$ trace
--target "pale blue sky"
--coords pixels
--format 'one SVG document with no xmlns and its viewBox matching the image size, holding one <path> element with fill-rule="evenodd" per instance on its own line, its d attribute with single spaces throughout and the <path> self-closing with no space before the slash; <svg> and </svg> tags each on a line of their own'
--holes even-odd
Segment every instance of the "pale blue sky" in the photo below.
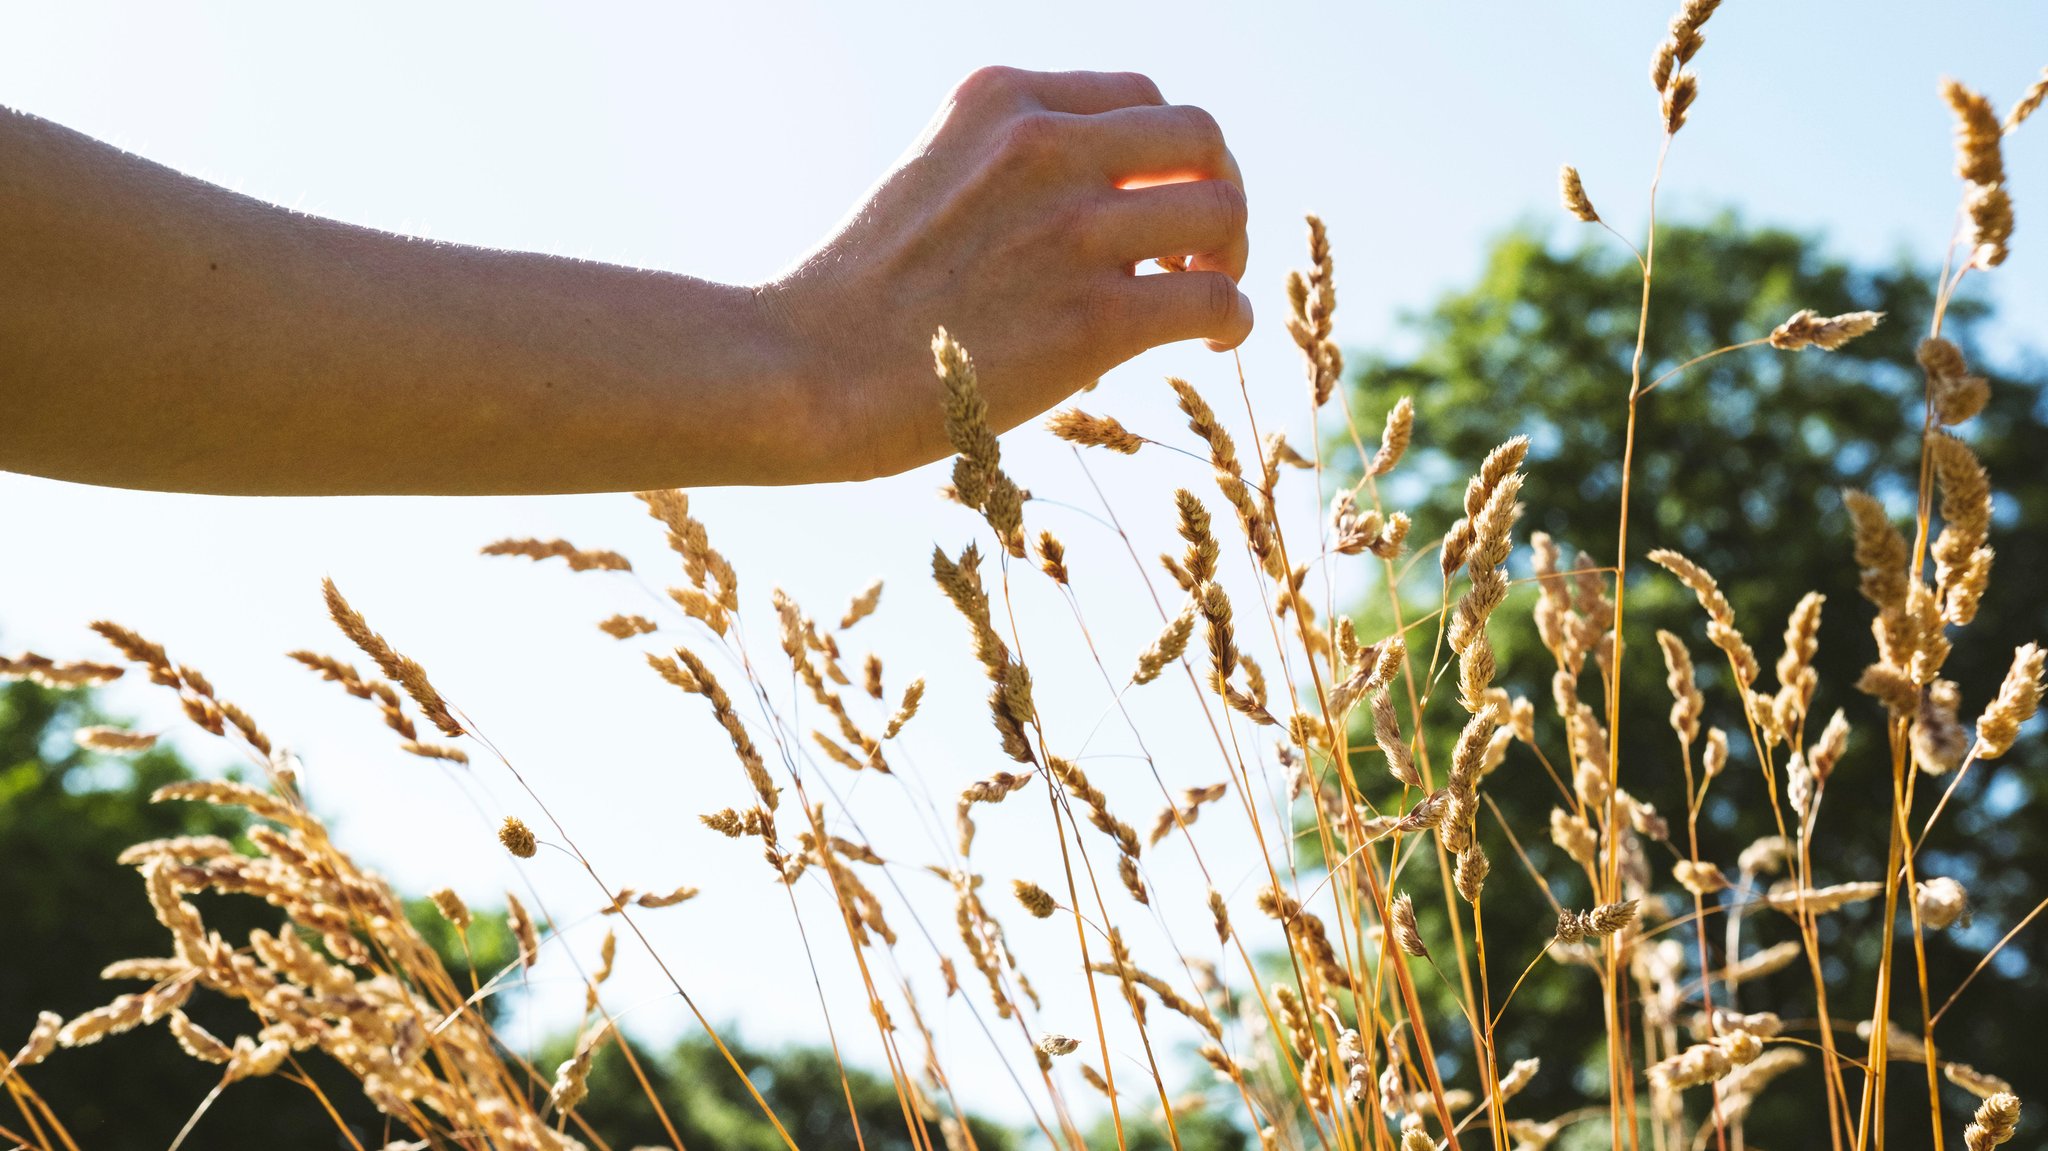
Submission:
<svg viewBox="0 0 2048 1151">
<path fill-rule="evenodd" d="M 1487 238 L 1518 217 L 1553 218 L 1557 163 L 1575 161 L 1606 217 L 1633 232 L 1657 139 L 1646 68 L 1666 4 L 1125 4 L 1055 0 L 1028 4 L 0 4 L 0 99 L 184 170 L 305 211 L 444 240 L 539 250 L 752 282 L 772 275 L 825 232 L 916 135 L 951 83 L 978 64 L 1145 70 L 1174 101 L 1204 104 L 1223 124 L 1247 175 L 1254 252 L 1246 284 L 1264 319 L 1243 360 L 1269 411 L 1299 412 L 1297 359 L 1278 323 L 1281 274 L 1299 259 L 1301 211 L 1328 217 L 1340 265 L 1339 337 L 1353 349 L 1385 344 L 1398 313 L 1471 276 Z M 414 890 L 453 882 L 480 901 L 511 879 L 486 825 L 504 810 L 532 815 L 501 774 L 481 768 L 471 784 L 490 819 L 434 768 L 395 754 L 367 711 L 279 658 L 288 647 L 341 648 L 319 609 L 318 579 L 327 573 L 512 754 L 618 883 L 706 886 L 703 900 L 652 918 L 698 999 L 733 1006 L 755 1037 L 821 1035 L 788 913 L 751 850 L 715 839 L 692 816 L 745 798 L 738 773 L 698 701 L 681 701 L 589 621 L 633 605 L 633 590 L 473 554 L 492 537 L 527 533 L 628 550 L 655 582 L 671 578 L 658 533 L 626 497 L 473 500 L 230 500 L 113 492 L 0 475 L 0 529 L 14 560 L 0 569 L 0 624 L 7 646 L 100 657 L 84 623 L 105 614 L 142 630 L 201 668 L 307 757 L 309 790 L 338 821 L 343 842 Z M 2048 6 L 2032 3 L 1767 4 L 1730 0 L 1710 26 L 1698 106 L 1671 158 L 1666 205 L 1678 211 L 1740 206 L 1753 220 L 1813 229 L 1859 258 L 1939 257 L 1958 196 L 1937 77 L 1953 72 L 2007 104 L 2048 62 Z M 741 573 L 760 641 L 767 588 L 780 584 L 824 617 L 872 575 L 890 581 L 873 633 L 896 681 L 922 670 L 934 683 L 913 753 L 937 796 L 999 767 L 961 629 L 924 574 L 933 542 L 958 548 L 975 524 L 933 496 L 938 470 L 865 486 L 704 493 L 698 509 Z M 1075 514 L 1047 506 L 1038 522 L 1068 537 L 1094 635 L 1117 672 L 1153 630 L 1115 541 Z M 2048 308 L 2048 233 L 2030 207 L 2048 203 L 2048 140 L 2033 130 L 2014 139 L 2007 159 L 2020 222 L 2012 262 L 1989 281 L 2018 343 Z M 1234 381 L 1228 358 L 1175 347 L 1114 372 L 1088 403 L 1156 436 L 1178 429 L 1161 375 L 1187 375 L 1221 402 Z M 1168 454 L 1097 464 L 1144 549 L 1166 538 L 1166 491 L 1205 478 Z M 1165 691 L 1138 701 L 1175 787 L 1221 777 L 1184 730 L 1188 703 Z M 1014 472 L 1040 495 L 1093 503 L 1066 450 L 1028 429 L 1006 441 Z M 877 822 L 866 829 L 916 859 L 937 857 L 895 796 L 840 776 Z M 1100 683 L 1039 678 L 1076 744 L 1104 712 Z M 650 1030 L 681 1026 L 644 963 L 625 958 L 620 984 Z M 1023 814 L 982 820 L 986 858 L 1033 859 L 1043 839 Z M 1093 771 L 1133 817 L 1159 805 L 1136 760 L 1101 758 Z M 1041 661 L 1086 660 L 1058 603 L 1032 595 Z M 1071 963 L 1066 937 L 1010 914 L 1013 939 L 1042 972 Z M 560 911 L 591 902 L 570 867 L 546 855 L 528 869 Z M 166 698 L 123 684 L 111 698 L 159 727 L 174 722 Z M 1077 983 L 1056 991 L 1046 1028 L 1081 1032 Z M 971 1024 L 952 1007 L 950 1058 L 985 1066 Z M 202 763 L 224 761 L 216 744 L 180 739 Z M 1165 913 L 1200 930 L 1199 900 Z M 913 978 L 929 990 L 931 959 L 914 949 Z M 1091 751 L 1128 752 L 1110 724 Z"/>
</svg>

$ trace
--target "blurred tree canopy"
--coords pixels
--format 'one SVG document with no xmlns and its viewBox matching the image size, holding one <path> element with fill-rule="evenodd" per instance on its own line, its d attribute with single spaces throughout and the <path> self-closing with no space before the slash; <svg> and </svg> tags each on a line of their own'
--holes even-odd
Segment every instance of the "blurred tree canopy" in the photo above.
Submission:
<svg viewBox="0 0 2048 1151">
<path fill-rule="evenodd" d="M 872 1151 L 915 1151 L 899 1097 L 888 1077 L 848 1065 L 845 1085 L 829 1048 L 791 1048 L 776 1053 L 757 1049 L 728 1033 L 721 1035 L 731 1053 L 800 1148 L 852 1148 L 863 1144 Z M 787 1146 L 710 1039 L 693 1035 L 661 1054 L 635 1041 L 633 1051 L 685 1147 L 740 1151 L 782 1151 Z M 587 1122 L 618 1147 L 673 1145 L 617 1044 L 607 1044 L 594 1058 L 589 1097 L 579 1109 Z M 969 1123 L 978 1146 L 987 1151 L 1009 1151 L 1018 1145 L 1007 1130 L 970 1116 Z M 550 1066 L 572 1053 L 567 1041 L 552 1046 L 541 1064 Z M 846 1099 L 850 1089 L 861 1128 L 857 1140 Z M 939 1121 L 927 1116 L 933 1138 L 938 1138 Z"/>
<path fill-rule="evenodd" d="M 1815 833 L 1817 885 L 1884 877 L 1890 779 L 1882 708 L 1852 687 L 1875 653 L 1840 491 L 1855 486 L 1881 495 L 1903 525 L 1911 514 L 1923 399 L 1914 349 L 1929 327 L 1935 271 L 1909 262 L 1859 268 L 1832 257 L 1815 238 L 1723 217 L 1660 228 L 1645 358 L 1646 383 L 1698 354 L 1762 336 L 1797 309 L 1886 312 L 1883 326 L 1836 352 L 1747 349 L 1712 359 L 1670 379 L 1640 401 L 1632 495 L 1619 765 L 1621 785 L 1660 808 L 1683 851 L 1685 794 L 1655 631 L 1670 628 L 1691 647 L 1708 701 L 1705 723 L 1727 729 L 1735 755 L 1702 812 L 1701 853 L 1735 876 L 1735 854 L 1774 827 L 1736 697 L 1692 595 L 1643 557 L 1653 547 L 1677 548 L 1716 575 L 1770 678 L 1789 610 L 1810 589 L 1826 595 L 1809 738 L 1838 707 L 1853 725 L 1848 753 L 1828 787 Z M 1603 233 L 1577 247 L 1558 247 L 1527 226 L 1498 239 L 1475 283 L 1405 321 L 1415 354 L 1364 358 L 1354 373 L 1349 402 L 1370 448 L 1381 415 L 1403 394 L 1416 403 L 1415 449 L 1380 489 L 1386 507 L 1415 515 L 1411 547 L 1428 546 L 1460 515 L 1464 481 L 1488 450 L 1516 433 L 1531 436 L 1518 545 L 1539 530 L 1603 566 L 1615 562 L 1626 397 L 1641 295 L 1635 258 Z M 1959 633 L 1944 674 L 1961 684 L 1966 722 L 1991 700 L 2019 642 L 2048 637 L 2048 601 L 2036 579 L 2048 561 L 2043 374 L 1985 362 L 1971 338 L 1991 316 L 1986 303 L 1967 297 L 1950 307 L 1944 330 L 1992 382 L 1990 407 L 1960 430 L 1982 455 L 1997 494 L 1992 539 L 1998 557 L 1979 618 Z M 2043 894 L 2027 877 L 2048 874 L 2048 824 L 2024 809 L 2038 798 L 2048 749 L 2025 735 L 2008 758 L 1972 768 L 1920 857 L 1920 877 L 1951 875 L 1970 889 L 1975 923 L 1928 936 L 1930 987 L 1936 1006 Z M 1540 1053 L 1546 1068 L 1510 1115 L 1546 1119 L 1607 1090 L 1596 982 L 1587 971 L 1550 966 L 1523 988 L 1505 1022 L 1502 1061 Z M 1945 1054 L 2012 1080 L 2022 1098 L 2048 1098 L 2048 1069 L 2015 1019 L 2048 1018 L 2048 982 L 2039 941 L 2022 936 L 1980 977 L 1936 1030 Z M 1526 941 L 1518 951 L 1489 946 L 1495 988 L 1511 980 L 1551 931 L 1551 908 L 1483 805 L 1479 837 L 1494 859 L 1486 916 L 1489 940 Z M 1558 792 L 1525 746 L 1484 783 L 1554 892 L 1568 907 L 1588 902 L 1581 872 L 1548 842 L 1547 819 Z M 1502 685 L 1536 704 L 1539 740 L 1559 764 L 1564 730 L 1551 702 L 1552 661 L 1529 622 L 1535 588 L 1522 584 L 1492 619 Z M 1831 1008 L 1839 1020 L 1868 1017 L 1875 991 L 1881 900 L 1821 918 Z M 1811 1064 L 1763 1095 L 1753 1129 L 1825 1140 L 1820 1072 Z M 1741 1007 L 1811 1021 L 1814 989 L 1804 964 L 1742 990 Z M 1918 1069 L 1895 1080 L 1888 1131 L 1899 1148 L 1929 1139 Z M 1431 700 L 1432 754 L 1440 765 L 1463 717 L 1450 690 Z M 1409 575 L 1405 599 L 1433 611 L 1440 595 L 1435 558 L 1424 556 Z M 1797 938 L 1789 918 L 1754 911 L 1744 922 L 1745 942 Z M 1920 1015 L 1907 946 L 1892 1017 L 1917 1031 Z M 1383 591 L 1360 605 L 1361 637 L 1376 638 L 1391 626 Z M 1917 829 L 1948 780 L 1922 780 L 1913 825 Z M 1977 1101 L 1944 1084 L 1952 1132 Z M 1671 852 L 1652 851 L 1657 891 L 1682 893 L 1670 879 Z M 1356 763 L 1370 795 L 1386 792 L 1377 755 Z M 1416 901 L 1447 940 L 1440 893 Z M 1469 1065 L 1470 1041 L 1438 1043 L 1449 1064 Z M 1511 561 L 1514 576 L 1529 576 L 1524 546 Z M 1432 885 L 1434 867 L 1407 873 Z"/>
</svg>

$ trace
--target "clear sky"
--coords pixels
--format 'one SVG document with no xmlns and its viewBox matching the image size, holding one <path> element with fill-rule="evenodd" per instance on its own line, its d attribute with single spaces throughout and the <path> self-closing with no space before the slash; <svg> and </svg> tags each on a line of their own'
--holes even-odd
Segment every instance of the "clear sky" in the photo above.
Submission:
<svg viewBox="0 0 2048 1151">
<path fill-rule="evenodd" d="M 1268 411 L 1300 412 L 1298 360 L 1279 323 L 1283 270 L 1300 261 L 1302 211 L 1325 214 L 1337 246 L 1340 339 L 1356 350 L 1398 342 L 1397 316 L 1472 275 L 1488 238 L 1519 218 L 1555 219 L 1556 165 L 1574 161 L 1606 217 L 1637 231 L 1658 129 L 1645 69 L 1668 13 L 1666 3 L 1425 4 L 1042 2 L 1005 4 L 0 4 L 0 100 L 241 191 L 309 212 L 440 240 L 538 250 L 751 283 L 771 276 L 824 234 L 917 134 L 952 82 L 979 64 L 1144 70 L 1176 101 L 1205 105 L 1222 123 L 1247 174 L 1253 251 L 1246 286 L 1265 319 L 1243 352 L 1247 376 Z M 266 500 L 128 494 L 0 475 L 0 637 L 56 656 L 105 657 L 84 624 L 104 615 L 136 627 L 200 668 L 306 758 L 308 789 L 350 847 L 412 891 L 452 883 L 481 903 L 514 879 L 488 828 L 502 812 L 534 813 L 498 768 L 461 780 L 394 751 L 368 709 L 281 659 L 288 647 L 343 648 L 321 611 L 318 581 L 327 574 L 513 757 L 615 883 L 706 888 L 699 902 L 649 916 L 692 994 L 756 1039 L 823 1035 L 788 909 L 752 850 L 698 828 L 695 813 L 745 801 L 741 777 L 700 700 L 680 699 L 591 621 L 645 603 L 634 587 L 475 555 L 488 539 L 530 534 L 627 551 L 656 586 L 676 578 L 658 531 L 630 498 Z M 1752 220 L 1815 230 L 1853 257 L 1939 259 L 1958 197 L 1938 76 L 1958 74 L 2005 105 L 2048 64 L 2048 5 L 2013 2 L 1793 4 L 1730 0 L 1709 27 L 1699 103 L 1667 170 L 1671 210 L 1738 207 Z M 781 585 L 824 618 L 872 576 L 888 580 L 881 613 L 854 635 L 882 651 L 893 685 L 920 671 L 933 683 L 911 752 L 940 805 L 964 782 L 1004 766 L 985 724 L 963 630 L 925 574 L 934 542 L 957 550 L 976 523 L 935 496 L 940 469 L 859 486 L 705 492 L 695 505 L 741 573 L 758 655 L 773 656 L 767 589 Z M 2007 150 L 2019 221 L 2013 260 L 1988 281 L 2005 311 L 2002 347 L 2039 346 L 2030 322 L 2048 312 L 2048 233 L 2048 124 L 2033 124 Z M 1067 537 L 1093 635 L 1118 675 L 1155 626 L 1116 541 L 1082 514 L 1047 503 L 1032 521 Z M 1174 347 L 1119 369 L 1085 402 L 1157 437 L 1178 432 L 1163 374 L 1186 375 L 1235 412 L 1230 358 Z M 1129 818 L 1150 817 L 1159 793 L 1115 723 L 1080 745 L 1105 712 L 1101 683 L 1040 679 L 1040 692 Z M 1187 460 L 1160 452 L 1093 464 L 1144 550 L 1165 541 L 1170 487 L 1207 481 Z M 1189 726 L 1185 684 L 1138 698 L 1151 749 L 1174 787 L 1222 778 Z M 1050 500 L 1097 506 L 1068 451 L 1029 428 L 1004 445 L 1019 481 Z M 939 855 L 899 796 L 839 772 L 883 849 L 916 861 Z M 682 1014 L 638 956 L 624 956 L 620 999 L 651 1032 L 681 1028 Z M 978 855 L 1031 861 L 1047 848 L 1036 810 L 985 817 Z M 1088 670 L 1063 607 L 1030 594 L 1036 660 Z M 1071 963 L 1071 937 L 1028 922 L 1002 899 L 1015 944 L 1043 971 Z M 545 854 L 526 871 L 565 918 L 594 896 L 560 855 Z M 125 683 L 110 698 L 149 728 L 175 725 L 169 698 Z M 1076 985 L 1054 988 L 1046 1028 L 1083 1031 Z M 958 1006 L 946 1009 L 952 1060 L 983 1060 Z M 1230 857 L 1218 839 L 1226 891 L 1251 883 L 1251 857 Z M 227 763 L 222 747 L 199 736 L 178 740 L 202 764 Z M 930 989 L 930 953 L 910 947 L 913 979 Z M 1165 916 L 1201 931 L 1193 899 Z M 928 921 L 950 942 L 943 903 Z"/>
</svg>

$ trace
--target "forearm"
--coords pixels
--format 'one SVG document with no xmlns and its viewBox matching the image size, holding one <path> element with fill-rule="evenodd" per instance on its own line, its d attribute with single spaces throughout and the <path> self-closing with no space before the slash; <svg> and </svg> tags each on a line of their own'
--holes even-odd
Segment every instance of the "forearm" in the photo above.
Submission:
<svg viewBox="0 0 2048 1151">
<path fill-rule="evenodd" d="M 192 180 L 44 121 L 12 113 L 0 117 L 0 398 L 0 466 L 67 480 L 156 489 L 253 494 L 565 492 L 833 478 L 829 436 L 840 416 L 812 392 L 794 343 L 752 290 L 634 269 L 417 241 L 296 214 Z"/>
</svg>

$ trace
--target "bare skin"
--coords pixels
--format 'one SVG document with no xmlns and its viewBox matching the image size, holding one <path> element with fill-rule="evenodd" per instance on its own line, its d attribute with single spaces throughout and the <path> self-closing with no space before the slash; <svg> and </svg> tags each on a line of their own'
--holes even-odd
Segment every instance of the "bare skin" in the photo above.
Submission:
<svg viewBox="0 0 2048 1151">
<path fill-rule="evenodd" d="M 1128 73 L 1033 73 L 992 67 L 972 74 L 950 96 L 924 135 L 835 233 L 785 275 L 762 286 L 729 286 L 669 273 L 414 240 L 293 213 L 176 173 L 45 121 L 0 109 L 0 469 L 118 487 L 229 494 L 547 493 L 852 480 L 899 472 L 947 453 L 928 343 L 943 323 L 976 355 L 993 422 L 1005 428 L 1030 418 L 1145 348 L 1193 338 L 1232 348 L 1251 330 L 1250 303 L 1236 287 L 1246 257 L 1242 179 L 1213 119 L 1198 109 L 1166 105 L 1151 81 Z M 1146 260 L 1187 256 L 1188 272 L 1136 275 Z"/>
</svg>

